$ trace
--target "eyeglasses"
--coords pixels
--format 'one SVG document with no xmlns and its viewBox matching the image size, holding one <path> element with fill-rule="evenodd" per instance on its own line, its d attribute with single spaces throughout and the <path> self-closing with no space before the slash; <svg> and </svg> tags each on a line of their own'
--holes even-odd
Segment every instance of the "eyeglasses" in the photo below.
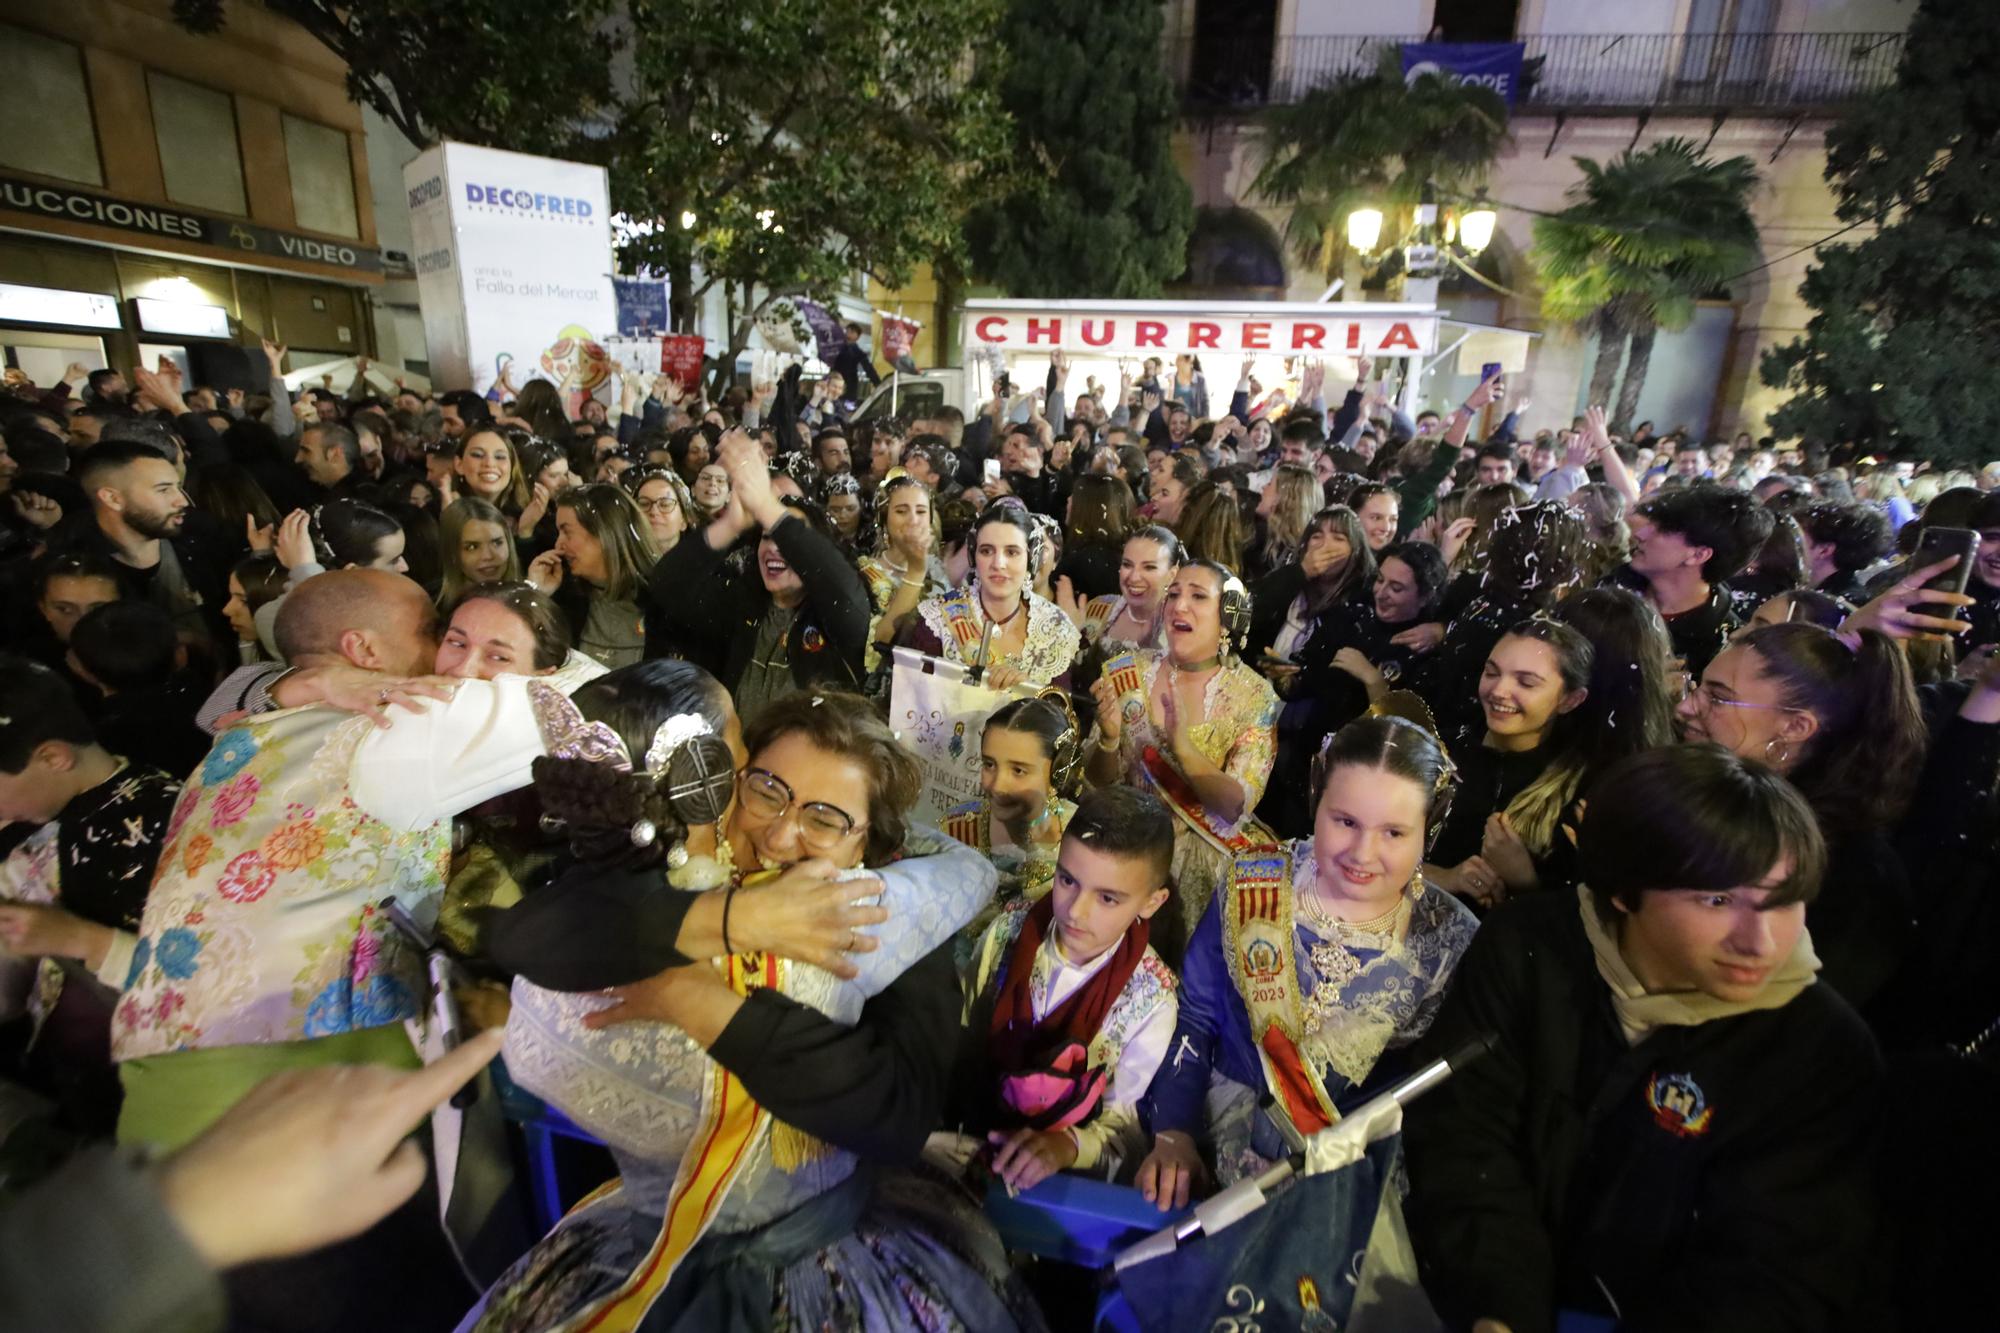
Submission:
<svg viewBox="0 0 2000 1333">
<path fill-rule="evenodd" d="M 638 498 L 635 502 L 642 511 L 648 514 L 665 513 L 678 509 L 678 498 L 670 494 L 650 499 Z"/>
<path fill-rule="evenodd" d="M 798 808 L 799 839 L 809 848 L 816 851 L 829 851 L 843 841 L 866 828 L 865 822 L 858 822 L 837 807 L 821 802 L 811 802 Z M 792 790 L 784 780 L 767 770 L 752 767 L 741 771 L 738 780 L 739 792 L 747 808 L 763 820 L 774 822 L 782 818 L 793 806 L 795 798 Z"/>
<path fill-rule="evenodd" d="M 1760 703 L 1742 700 L 1718 698 L 1706 683 L 1697 684 L 1683 679 L 1680 695 L 1683 702 L 1692 703 L 1698 713 L 1705 713 L 1714 707 L 1721 707 L 1778 711 L 1800 711 L 1787 706 Z"/>
</svg>

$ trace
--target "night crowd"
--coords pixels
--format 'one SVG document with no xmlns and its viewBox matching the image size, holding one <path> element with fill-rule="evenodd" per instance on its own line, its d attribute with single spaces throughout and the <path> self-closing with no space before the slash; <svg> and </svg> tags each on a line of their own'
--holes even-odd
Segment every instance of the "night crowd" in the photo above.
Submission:
<svg viewBox="0 0 2000 1333">
<path fill-rule="evenodd" d="M 1425 1061 L 1479 1039 L 1487 1051 L 1407 1110 L 1394 1193 L 1440 1327 L 1530 1333 L 1573 1311 L 1640 1331 L 1974 1327 L 1992 1226 L 2000 917 L 1993 904 L 2000 717 L 2000 462 L 1966 473 L 1831 442 L 1773 442 L 1538 413 L 1490 378 L 1455 410 L 1407 416 L 1368 362 L 1244 364 L 1227 395 L 1188 357 L 1132 363 L 1117 386 L 1075 379 L 1062 355 L 969 411 L 863 412 L 870 361 L 721 392 L 627 372 L 609 403 L 537 379 L 502 393 L 420 392 L 363 361 L 351 384 L 286 387 L 285 348 L 265 343 L 259 385 L 192 385 L 171 363 L 6 382 L 0 419 L 0 1325 L 12 1329 L 1088 1328 L 1098 1278 L 1011 1253 L 980 1204 L 1067 1172 L 1129 1186 L 1162 1216 L 1260 1171 Z M 981 795 L 927 827 L 923 769 L 892 706 L 900 649 L 959 665 L 997 700 L 977 735 Z M 570 1127 L 562 1221 L 528 1229 L 520 1105 Z M 462 1143 L 409 1134 L 441 1104 L 462 1114 Z"/>
</svg>

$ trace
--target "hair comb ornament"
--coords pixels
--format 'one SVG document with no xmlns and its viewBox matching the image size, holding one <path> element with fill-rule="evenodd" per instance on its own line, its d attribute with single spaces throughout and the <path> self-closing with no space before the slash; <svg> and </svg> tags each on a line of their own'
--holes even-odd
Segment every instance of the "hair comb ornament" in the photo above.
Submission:
<svg viewBox="0 0 2000 1333">
<path fill-rule="evenodd" d="M 630 755 L 623 741 L 613 729 L 600 722 L 586 721 L 569 697 L 556 688 L 538 680 L 530 680 L 527 687 L 533 711 L 550 757 L 595 763 L 609 763 L 627 772 L 632 766 Z"/>
<path fill-rule="evenodd" d="M 1428 734 L 1438 748 L 1442 762 L 1433 795 L 1443 792 L 1458 781 L 1458 770 L 1442 737 L 1440 728 L 1424 700 L 1413 691 L 1395 689 L 1367 708 L 1363 716 L 1392 717 L 1413 724 Z"/>
</svg>

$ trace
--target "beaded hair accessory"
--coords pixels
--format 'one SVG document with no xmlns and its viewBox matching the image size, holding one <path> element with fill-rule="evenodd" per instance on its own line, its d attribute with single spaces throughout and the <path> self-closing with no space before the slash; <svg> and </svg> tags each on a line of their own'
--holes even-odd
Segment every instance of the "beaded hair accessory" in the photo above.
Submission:
<svg viewBox="0 0 2000 1333">
<path fill-rule="evenodd" d="M 672 715 L 658 726 L 637 774 L 667 785 L 667 797 L 678 815 L 691 824 L 711 824 L 720 819 L 734 782 L 734 756 L 706 718 L 691 712 Z M 551 757 L 608 765 L 632 773 L 632 758 L 622 738 L 604 723 L 585 720 L 569 696 L 541 681 L 528 682 L 531 705 Z M 658 828 L 644 818 L 633 825 L 629 833 L 634 846 L 647 847 L 658 837 Z M 683 861 L 686 852 L 675 848 Z"/>
<path fill-rule="evenodd" d="M 1458 782 L 1458 769 L 1442 739 L 1440 728 L 1427 705 L 1419 695 L 1409 690 L 1390 691 L 1365 711 L 1364 716 L 1393 717 L 1413 724 L 1426 733 L 1437 746 L 1442 762 L 1432 793 L 1434 799 L 1453 787 Z"/>
</svg>

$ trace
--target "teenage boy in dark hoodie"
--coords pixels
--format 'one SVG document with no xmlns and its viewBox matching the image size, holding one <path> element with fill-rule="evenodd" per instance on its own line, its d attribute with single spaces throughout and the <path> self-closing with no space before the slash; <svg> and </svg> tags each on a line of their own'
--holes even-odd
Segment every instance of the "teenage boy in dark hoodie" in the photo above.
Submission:
<svg viewBox="0 0 2000 1333">
<path fill-rule="evenodd" d="M 1452 1329 L 1544 1333 L 1566 1309 L 1613 1317 L 1621 1330 L 1831 1330 L 1855 1321 L 1864 1277 L 1884 1262 L 1872 1247 L 1872 1150 L 1883 1091 L 1882 1062 L 1868 1029 L 1831 987 L 1814 984 L 1818 964 L 1803 922 L 1825 863 L 1812 811 L 1781 777 L 1710 745 L 1682 745 L 1645 752 L 1607 769 L 1589 796 L 1578 848 L 1581 888 L 1512 902 L 1489 917 L 1469 949 L 1426 1045 L 1433 1056 L 1490 1033 L 1494 1048 L 1411 1109 L 1406 1126 L 1410 1226 L 1428 1296 Z"/>
</svg>

